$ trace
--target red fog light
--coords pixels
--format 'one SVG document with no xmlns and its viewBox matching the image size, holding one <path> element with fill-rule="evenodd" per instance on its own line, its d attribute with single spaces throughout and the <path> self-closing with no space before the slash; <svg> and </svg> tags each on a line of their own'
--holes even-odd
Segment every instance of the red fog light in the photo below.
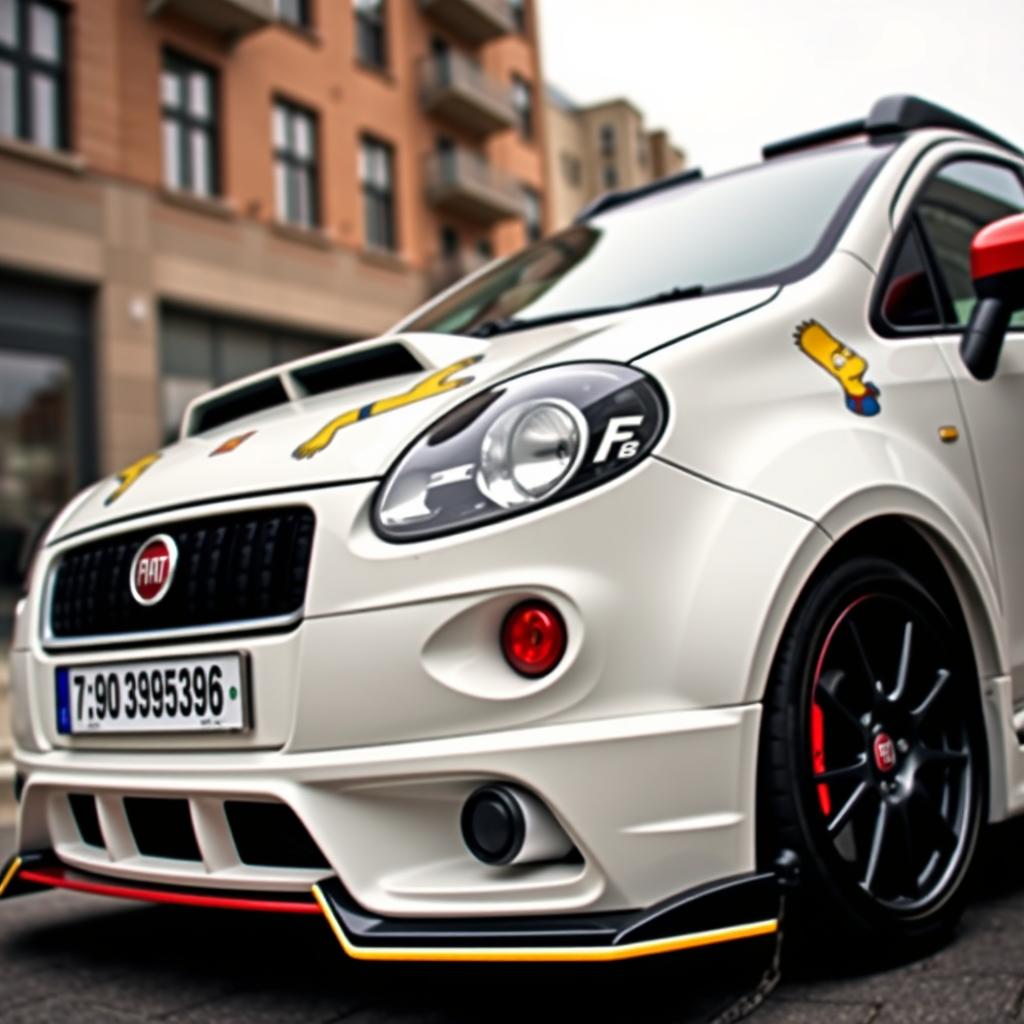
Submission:
<svg viewBox="0 0 1024 1024">
<path fill-rule="evenodd" d="M 507 661 L 520 674 L 530 677 L 537 677 L 547 674 L 556 666 L 564 655 L 567 643 L 566 627 L 560 614 L 552 605 L 541 601 L 527 601 L 516 606 L 509 612 L 504 621 L 501 634 L 502 650 Z"/>
</svg>

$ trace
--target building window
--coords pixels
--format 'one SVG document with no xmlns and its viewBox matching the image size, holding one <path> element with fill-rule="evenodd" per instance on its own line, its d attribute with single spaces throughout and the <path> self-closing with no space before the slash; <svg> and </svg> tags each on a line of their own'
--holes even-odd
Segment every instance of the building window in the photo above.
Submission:
<svg viewBox="0 0 1024 1024">
<path fill-rule="evenodd" d="M 177 438 L 183 413 L 193 399 L 213 388 L 237 378 L 344 343 L 346 339 L 338 337 L 323 337 L 302 332 L 225 319 L 175 308 L 164 308 L 160 317 L 161 385 L 163 428 L 165 442 Z"/>
<path fill-rule="evenodd" d="M 309 228 L 318 225 L 317 123 L 315 113 L 283 100 L 277 100 L 274 105 L 273 118 L 273 131 L 276 207 L 278 218 L 285 222 Z"/>
<path fill-rule="evenodd" d="M 213 70 L 177 54 L 165 53 L 161 81 L 164 181 L 168 187 L 204 196 L 215 195 L 218 191 L 218 156 L 216 79 Z"/>
<path fill-rule="evenodd" d="M 494 251 L 491 239 L 483 238 L 477 241 L 476 246 L 476 251 L 479 258 L 483 263 L 490 262 L 494 257 Z"/>
<path fill-rule="evenodd" d="M 603 167 L 602 175 L 603 187 L 606 189 L 614 189 L 618 187 L 619 179 L 616 165 L 610 164 Z"/>
<path fill-rule="evenodd" d="M 516 30 L 518 33 L 526 33 L 526 5 L 525 0 L 508 0 Z"/>
<path fill-rule="evenodd" d="M 530 242 L 538 241 L 542 236 L 543 232 L 541 202 L 540 196 L 534 189 L 524 186 L 522 190 L 524 199 L 526 230 L 527 237 Z"/>
<path fill-rule="evenodd" d="M 66 46 L 66 27 L 63 7 L 41 0 L 0 0 L 0 135 L 19 138 L 49 149 L 67 149 Z"/>
<path fill-rule="evenodd" d="M 449 226 L 442 226 L 440 233 L 440 249 L 442 260 L 449 261 L 456 259 L 458 255 L 460 247 L 458 232 L 453 228 Z"/>
<path fill-rule="evenodd" d="M 561 164 L 563 177 L 569 186 L 575 188 L 580 188 L 582 181 L 582 164 L 580 158 L 572 154 L 563 152 L 561 155 Z"/>
<path fill-rule="evenodd" d="M 615 128 L 613 124 L 603 124 L 600 128 L 600 154 L 603 156 L 614 156 L 616 145 Z"/>
<path fill-rule="evenodd" d="M 364 198 L 365 242 L 370 247 L 389 250 L 396 250 L 396 237 L 394 207 L 394 163 L 393 148 L 384 142 L 365 136 L 361 142 L 359 174 Z"/>
<path fill-rule="evenodd" d="M 386 0 L 353 0 L 355 14 L 357 55 L 360 62 L 368 66 L 379 69 L 386 69 L 387 62 Z"/>
<path fill-rule="evenodd" d="M 274 7 L 275 15 L 279 21 L 300 28 L 311 28 L 310 9 L 310 0 L 274 0 Z"/>
<path fill-rule="evenodd" d="M 518 75 L 513 75 L 512 85 L 513 101 L 518 117 L 520 135 L 524 139 L 531 139 L 533 135 L 533 109 L 532 90 L 529 83 Z"/>
</svg>

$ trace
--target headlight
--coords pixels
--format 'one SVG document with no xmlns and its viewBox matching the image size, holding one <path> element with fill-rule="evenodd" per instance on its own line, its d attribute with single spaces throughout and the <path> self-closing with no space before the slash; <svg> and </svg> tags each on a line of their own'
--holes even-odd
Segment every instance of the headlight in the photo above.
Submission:
<svg viewBox="0 0 1024 1024">
<path fill-rule="evenodd" d="M 516 377 L 465 401 L 434 424 L 393 467 L 378 494 L 373 513 L 374 528 L 387 540 L 418 540 L 477 526 L 580 493 L 626 471 L 649 453 L 660 436 L 666 416 L 663 395 L 651 379 L 631 367 L 601 363 L 564 365 Z"/>
</svg>

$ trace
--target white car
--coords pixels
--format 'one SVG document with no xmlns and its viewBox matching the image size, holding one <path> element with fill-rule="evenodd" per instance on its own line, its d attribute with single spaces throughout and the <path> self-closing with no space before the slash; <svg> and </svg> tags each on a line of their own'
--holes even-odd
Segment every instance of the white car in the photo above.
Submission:
<svg viewBox="0 0 1024 1024">
<path fill-rule="evenodd" d="M 478 273 L 419 310 L 385 337 L 279 367 L 200 397 L 187 410 L 179 441 L 81 493 L 49 528 L 17 614 L 12 659 L 19 851 L 0 879 L 5 895 L 60 887 L 168 902 L 324 914 L 348 954 L 369 959 L 619 959 L 777 932 L 780 878 L 832 925 L 897 940 L 933 937 L 955 921 L 981 826 L 1024 810 L 1024 471 L 1019 457 L 1024 381 L 1024 245 L 1024 160 L 1016 148 L 958 115 L 911 97 L 888 97 L 864 119 L 765 148 L 764 163 L 704 180 L 695 173 L 597 201 L 572 227 Z"/>
</svg>

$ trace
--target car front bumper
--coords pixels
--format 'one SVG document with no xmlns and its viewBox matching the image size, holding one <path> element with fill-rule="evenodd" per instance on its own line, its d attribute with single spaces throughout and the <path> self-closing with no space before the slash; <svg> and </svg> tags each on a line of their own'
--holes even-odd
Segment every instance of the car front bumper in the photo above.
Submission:
<svg viewBox="0 0 1024 1024">
<path fill-rule="evenodd" d="M 52 852 L 67 869 L 116 884 L 255 895 L 303 894 L 333 877 L 359 913 L 384 920 L 474 921 L 636 913 L 715 882 L 754 873 L 758 695 L 774 618 L 784 614 L 788 567 L 817 529 L 805 519 L 653 461 L 602 490 L 513 522 L 428 544 L 387 546 L 366 522 L 374 487 L 357 484 L 302 493 L 318 521 L 304 621 L 284 632 L 149 643 L 126 651 L 48 649 L 38 634 L 44 588 L 36 588 L 21 616 L 12 663 L 16 765 L 25 780 L 18 826 L 18 850 Z M 243 735 L 63 737 L 55 731 L 54 674 L 59 665 L 215 653 L 244 652 L 251 667 L 255 727 Z M 573 842 L 576 856 L 555 862 L 496 867 L 475 860 L 462 842 L 458 819 L 465 800 L 479 785 L 509 783 L 538 797 Z M 530 595 L 548 599 L 562 611 L 571 641 L 561 665 L 542 681 L 523 680 L 507 668 L 496 641 L 506 610 Z M 323 854 L 325 865 L 295 867 L 242 859 L 225 808 L 236 802 L 285 806 Z M 127 798 L 174 801 L 194 841 L 195 856 L 175 859 L 141 851 L 126 806 Z M 94 803 L 99 838 L 87 843 L 70 805 L 73 795 Z M 280 495 L 247 501 L 271 505 Z"/>
</svg>

